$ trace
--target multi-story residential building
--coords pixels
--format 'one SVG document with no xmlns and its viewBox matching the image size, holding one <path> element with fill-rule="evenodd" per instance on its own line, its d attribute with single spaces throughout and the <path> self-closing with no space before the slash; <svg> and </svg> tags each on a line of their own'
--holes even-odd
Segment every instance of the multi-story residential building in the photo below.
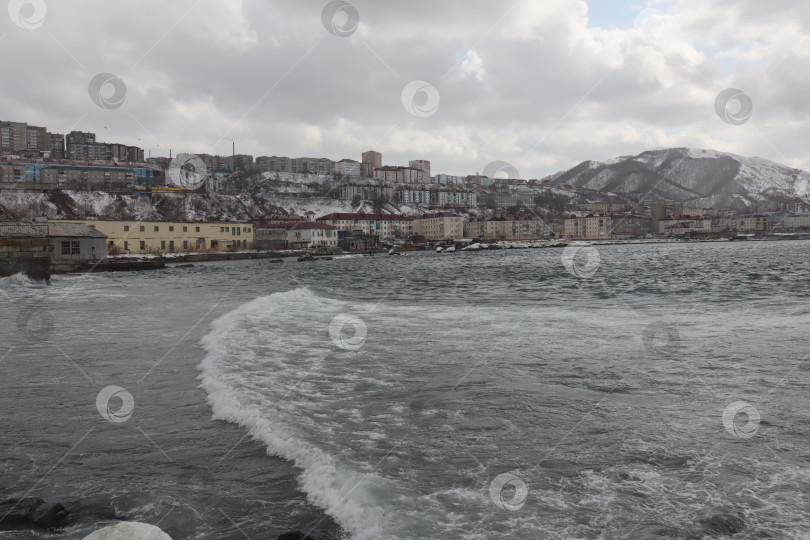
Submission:
<svg viewBox="0 0 810 540">
<path fill-rule="evenodd" d="M 719 218 L 712 219 L 712 229 L 716 232 L 747 232 L 751 233 L 760 232 L 766 232 L 768 229 L 768 220 L 767 216 L 761 215 L 753 216 L 742 216 Z"/>
<path fill-rule="evenodd" d="M 330 175 L 334 172 L 334 168 L 335 162 L 326 158 L 294 158 L 274 156 L 262 156 L 256 159 L 256 165 L 259 169 L 272 172 L 283 172 L 307 174 Z"/>
<path fill-rule="evenodd" d="M 417 169 L 423 172 L 419 181 L 422 183 L 431 183 L 431 166 L 429 160 L 409 160 L 409 167 Z"/>
<path fill-rule="evenodd" d="M 98 142 L 94 133 L 73 131 L 66 136 L 66 157 L 72 160 L 95 161 L 118 161 L 140 163 L 144 163 L 144 153 L 141 148 L 119 144 Z"/>
<path fill-rule="evenodd" d="M 447 212 L 442 212 L 438 213 L 428 214 L 414 218 L 413 225 L 413 233 L 416 235 L 421 235 L 428 239 L 437 240 L 444 240 L 455 239 L 464 237 L 464 221 L 461 216 Z"/>
<path fill-rule="evenodd" d="M 247 170 L 253 168 L 253 156 L 244 154 L 230 155 L 226 156 L 205 154 L 194 154 L 203 161 L 206 166 L 208 172 L 213 173 L 229 173 L 238 170 Z"/>
<path fill-rule="evenodd" d="M 356 230 L 360 230 L 364 235 L 378 235 L 381 239 L 406 238 L 412 235 L 414 218 L 395 214 L 340 213 L 333 213 L 317 218 L 317 222 L 325 223 L 349 234 Z"/>
<path fill-rule="evenodd" d="M 625 211 L 628 206 L 624 203 L 607 202 L 603 201 L 602 202 L 580 203 L 576 205 L 577 210 L 583 211 L 603 213 L 621 213 Z"/>
<path fill-rule="evenodd" d="M 363 152 L 361 156 L 361 163 L 365 164 L 370 166 L 371 174 L 370 176 L 373 175 L 373 170 L 376 168 L 382 167 L 382 156 L 380 152 L 369 150 L 370 151 Z"/>
<path fill-rule="evenodd" d="M 65 135 L 57 133 L 48 133 L 48 147 L 49 157 L 53 159 L 66 159 L 65 140 Z"/>
<path fill-rule="evenodd" d="M 783 228 L 789 229 L 793 229 L 810 228 L 810 215 L 803 215 L 799 216 L 788 216 L 783 219 Z"/>
<path fill-rule="evenodd" d="M 584 217 L 576 216 L 572 216 L 566 219 L 564 223 L 564 230 L 563 234 L 566 238 L 574 240 L 599 240 L 611 238 L 612 224 L 612 217 L 605 215 L 598 215 L 590 214 Z"/>
<path fill-rule="evenodd" d="M 696 232 L 702 232 L 707 233 L 713 231 L 713 226 L 712 219 L 699 216 L 681 215 L 679 216 L 668 216 L 658 221 L 657 233 L 661 234 L 682 234 Z"/>
<path fill-rule="evenodd" d="M 464 223 L 464 237 L 492 240 L 500 240 L 513 241 L 542 239 L 551 233 L 549 225 L 541 218 L 537 216 L 501 216 L 503 217 L 479 218 L 471 219 Z"/>
<path fill-rule="evenodd" d="M 409 167 L 389 166 L 385 166 L 374 169 L 374 177 L 377 181 L 389 184 L 402 184 L 421 183 L 424 173 L 419 169 Z"/>
<path fill-rule="evenodd" d="M 109 221 L 99 220 L 52 220 L 58 223 L 79 223 L 91 226 L 108 237 L 108 245 L 114 246 L 115 250 L 125 253 L 167 252 L 213 250 L 246 249 L 253 247 L 253 225 L 249 223 L 215 222 L 204 223 L 182 222 Z"/>
<path fill-rule="evenodd" d="M 431 193 L 428 189 L 406 188 L 401 188 L 396 190 L 396 200 L 401 203 L 406 204 L 414 204 L 429 205 L 431 202 Z"/>
<path fill-rule="evenodd" d="M 455 176 L 443 174 L 437 174 L 433 179 L 434 183 L 438 184 L 449 185 L 461 185 L 465 183 L 465 178 L 460 176 Z"/>
<path fill-rule="evenodd" d="M 90 165 L 77 165 L 44 161 L 31 162 L 17 160 L 0 163 L 0 190 L 9 190 L 39 192 L 60 189 L 92 190 L 118 192 L 138 187 L 150 187 L 156 185 L 159 171 L 146 167 Z"/>
<path fill-rule="evenodd" d="M 642 216 L 650 218 L 651 230 L 648 232 L 656 233 L 660 233 L 658 225 L 660 220 L 668 216 L 678 216 L 684 214 L 682 203 L 673 201 L 660 201 L 644 200 L 635 207 L 635 213 Z"/>
<path fill-rule="evenodd" d="M 348 159 L 342 159 L 334 164 L 333 172 L 341 175 L 346 179 L 355 179 L 361 177 L 360 163 L 354 160 Z"/>
<path fill-rule="evenodd" d="M 295 173 L 323 175 L 332 175 L 334 168 L 334 161 L 326 158 L 296 158 L 291 161 L 291 172 Z"/>
<path fill-rule="evenodd" d="M 477 206 L 478 202 L 478 196 L 476 192 L 471 190 L 458 189 L 454 190 L 435 190 L 431 191 L 431 204 L 439 206 L 456 206 L 469 208 Z"/>
<path fill-rule="evenodd" d="M 348 184 L 340 187 L 340 198 L 346 200 L 352 200 L 356 197 L 365 200 L 370 200 L 381 199 L 385 201 L 394 201 L 394 188 L 390 186 L 374 184 Z"/>
<path fill-rule="evenodd" d="M 612 223 L 611 236 L 614 238 L 641 238 L 650 233 L 650 218 L 631 214 L 622 214 L 620 215 L 612 215 Z"/>
<path fill-rule="evenodd" d="M 262 156 L 257 158 L 256 159 L 256 167 L 262 170 L 273 172 L 292 172 L 292 161 L 289 157 L 267 156 Z"/>
<path fill-rule="evenodd" d="M 490 187 L 495 184 L 495 180 L 481 175 L 470 175 L 466 177 L 465 182 L 466 184 L 470 184 L 482 187 Z"/>
</svg>

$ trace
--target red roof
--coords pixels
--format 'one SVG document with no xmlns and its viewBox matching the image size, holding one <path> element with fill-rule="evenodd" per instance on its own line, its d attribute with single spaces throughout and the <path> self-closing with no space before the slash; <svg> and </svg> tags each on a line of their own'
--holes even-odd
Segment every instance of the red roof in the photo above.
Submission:
<svg viewBox="0 0 810 540">
<path fill-rule="evenodd" d="M 262 229 L 274 229 L 297 230 L 310 230 L 314 229 L 325 230 L 336 230 L 336 228 L 327 224 L 314 222 L 300 221 L 302 222 L 288 223 L 258 224 L 253 226 Z"/>
<path fill-rule="evenodd" d="M 415 219 L 427 219 L 445 217 L 462 217 L 458 215 L 450 212 L 440 212 L 438 213 L 426 214 L 419 217 Z"/>
<path fill-rule="evenodd" d="M 352 220 L 375 220 L 404 221 L 413 220 L 412 217 L 395 214 L 355 213 L 333 213 L 317 218 L 317 221 Z"/>
</svg>

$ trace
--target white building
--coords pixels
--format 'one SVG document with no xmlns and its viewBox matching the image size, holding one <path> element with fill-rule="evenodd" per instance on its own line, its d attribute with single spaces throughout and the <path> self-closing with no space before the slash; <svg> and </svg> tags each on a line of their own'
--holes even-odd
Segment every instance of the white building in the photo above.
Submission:
<svg viewBox="0 0 810 540">
<path fill-rule="evenodd" d="M 432 192 L 431 203 L 440 206 L 451 206 L 474 207 L 478 205 L 478 197 L 476 192 L 468 190 L 455 190 L 451 191 L 447 190 L 438 190 Z"/>
<path fill-rule="evenodd" d="M 460 185 L 464 184 L 465 178 L 460 176 L 455 176 L 443 174 L 437 174 L 434 178 L 434 183 L 446 185 Z"/>
<path fill-rule="evenodd" d="M 396 195 L 397 201 L 406 204 L 421 204 L 426 205 L 431 203 L 431 192 L 426 189 L 414 189 L 406 188 L 397 190 Z"/>
<path fill-rule="evenodd" d="M 342 174 L 346 178 L 359 178 L 361 173 L 360 163 L 354 160 L 348 159 L 342 159 L 334 164 L 334 168 L 333 169 L 335 173 Z"/>
</svg>

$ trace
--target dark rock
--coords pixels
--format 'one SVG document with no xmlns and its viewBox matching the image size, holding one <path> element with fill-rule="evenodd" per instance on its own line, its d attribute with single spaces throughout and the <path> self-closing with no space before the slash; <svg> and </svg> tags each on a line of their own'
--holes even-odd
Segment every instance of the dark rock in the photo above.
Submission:
<svg viewBox="0 0 810 540">
<path fill-rule="evenodd" d="M 288 532 L 281 534 L 278 538 L 278 540 L 336 540 L 336 537 L 326 530 L 314 530 L 309 532 L 295 531 Z"/>
<path fill-rule="evenodd" d="M 273 259 L 267 262 L 271 263 L 282 263 L 284 262 L 283 259 Z"/>
<path fill-rule="evenodd" d="M 180 264 L 175 266 L 175 268 L 187 268 L 194 267 L 194 265 L 190 263 L 186 263 L 184 264 Z"/>
<path fill-rule="evenodd" d="M 702 527 L 706 531 L 713 534 L 726 535 L 730 536 L 741 532 L 745 527 L 745 522 L 742 516 L 736 515 L 716 514 L 706 518 L 697 521 Z"/>
<path fill-rule="evenodd" d="M 11 529 L 33 527 L 48 529 L 53 529 L 65 524 L 68 520 L 70 514 L 61 503 L 47 503 L 43 500 L 38 498 L 24 498 L 22 499 L 10 499 L 0 502 L 0 529 Z"/>
</svg>

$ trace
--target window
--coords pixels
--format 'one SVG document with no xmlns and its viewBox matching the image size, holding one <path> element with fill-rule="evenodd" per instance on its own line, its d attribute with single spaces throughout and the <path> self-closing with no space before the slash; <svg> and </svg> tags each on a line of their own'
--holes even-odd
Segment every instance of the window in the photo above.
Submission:
<svg viewBox="0 0 810 540">
<path fill-rule="evenodd" d="M 169 232 L 174 232 L 174 226 L 169 226 Z"/>
<path fill-rule="evenodd" d="M 127 241 L 124 241 L 124 250 L 127 251 L 129 250 L 128 243 Z"/>
<path fill-rule="evenodd" d="M 81 245 L 79 241 L 61 241 L 61 255 L 76 255 L 80 254 Z"/>
<path fill-rule="evenodd" d="M 139 228 L 140 232 L 144 232 L 145 230 L 145 226 L 140 226 Z"/>
<path fill-rule="evenodd" d="M 237 233 L 237 235 L 241 235 L 241 227 L 237 227 L 236 229 Z"/>
<path fill-rule="evenodd" d="M 145 241 L 140 241 L 139 246 L 139 247 L 141 251 L 145 250 Z"/>
<path fill-rule="evenodd" d="M 230 232 L 230 227 L 225 227 L 225 232 Z"/>
<path fill-rule="evenodd" d="M 200 232 L 200 227 L 198 226 L 196 227 L 195 228 L 195 232 Z"/>
<path fill-rule="evenodd" d="M 225 227 L 220 227 L 220 232 L 224 232 L 225 231 Z"/>
<path fill-rule="evenodd" d="M 218 247 L 218 240 L 211 240 L 211 242 L 210 244 L 212 249 L 214 249 Z"/>
<path fill-rule="evenodd" d="M 154 226 L 154 232 L 159 232 L 159 226 Z"/>
<path fill-rule="evenodd" d="M 167 241 L 163 240 L 161 242 L 161 249 L 164 250 L 165 250 L 166 246 L 166 242 Z"/>
<path fill-rule="evenodd" d="M 129 232 L 130 228 L 129 226 L 124 226 L 124 230 L 125 232 Z"/>
<path fill-rule="evenodd" d="M 188 249 L 188 241 L 184 240 L 183 243 L 183 249 Z"/>
<path fill-rule="evenodd" d="M 183 226 L 183 232 L 187 232 L 187 226 Z"/>
<path fill-rule="evenodd" d="M 172 251 L 174 251 L 175 246 L 174 245 L 174 241 L 170 241 L 169 244 L 169 249 Z"/>
</svg>

